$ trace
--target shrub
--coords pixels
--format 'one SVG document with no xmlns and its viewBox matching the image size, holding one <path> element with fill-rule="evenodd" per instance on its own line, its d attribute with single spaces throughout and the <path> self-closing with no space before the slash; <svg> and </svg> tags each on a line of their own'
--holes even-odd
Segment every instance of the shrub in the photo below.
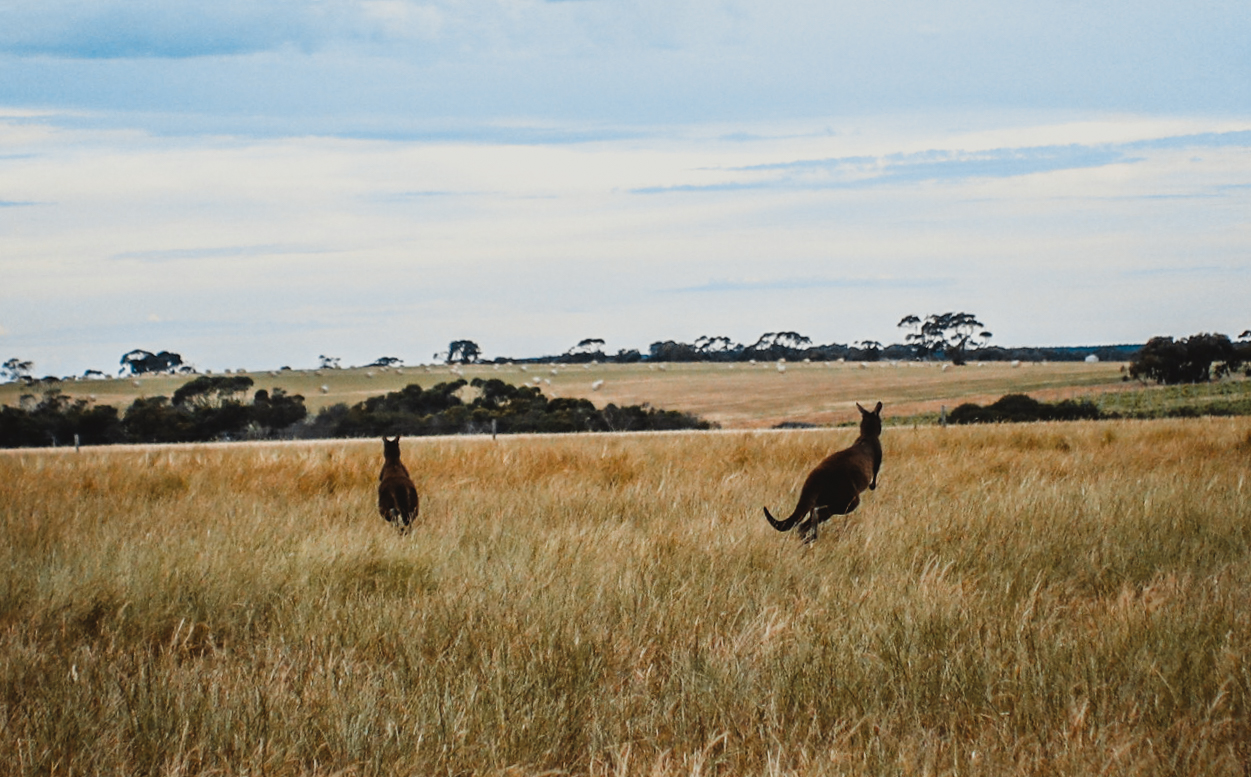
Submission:
<svg viewBox="0 0 1251 777">
<path fill-rule="evenodd" d="M 954 424 L 989 423 L 1007 422 L 1012 423 L 1042 421 L 1073 420 L 1097 420 L 1103 416 L 1095 404 L 1087 400 L 1078 401 L 1066 400 L 1056 403 L 1045 403 L 1023 394 L 1010 394 L 1002 397 L 994 403 L 985 407 L 971 403 L 965 403 L 955 408 L 949 416 L 950 422 Z"/>
</svg>

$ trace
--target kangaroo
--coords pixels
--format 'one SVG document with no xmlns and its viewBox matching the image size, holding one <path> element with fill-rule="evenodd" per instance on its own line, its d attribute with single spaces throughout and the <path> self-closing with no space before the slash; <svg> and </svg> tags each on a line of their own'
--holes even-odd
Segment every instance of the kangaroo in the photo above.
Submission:
<svg viewBox="0 0 1251 777">
<path fill-rule="evenodd" d="M 859 437 L 850 446 L 827 457 L 810 473 L 805 481 L 795 510 L 788 518 L 778 521 L 764 508 L 765 518 L 777 531 L 788 531 L 798 523 L 801 538 L 805 544 L 816 541 L 818 525 L 828 520 L 834 515 L 850 514 L 860 503 L 860 493 L 866 489 L 875 490 L 882 457 L 880 438 L 882 427 L 880 413 L 883 405 L 879 401 L 873 411 L 867 411 L 857 403 L 861 416 Z"/>
<path fill-rule="evenodd" d="M 378 507 L 380 515 L 389 522 L 397 525 L 401 533 L 406 533 L 410 525 L 417 515 L 419 508 L 419 497 L 407 470 L 400 460 L 400 436 L 390 439 L 383 436 L 385 461 L 379 477 L 378 498 Z"/>
</svg>

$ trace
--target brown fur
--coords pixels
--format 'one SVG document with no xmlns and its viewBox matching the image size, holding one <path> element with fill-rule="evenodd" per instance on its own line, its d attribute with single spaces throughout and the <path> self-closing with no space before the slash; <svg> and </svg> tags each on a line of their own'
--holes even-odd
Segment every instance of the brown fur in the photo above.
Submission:
<svg viewBox="0 0 1251 777">
<path fill-rule="evenodd" d="M 872 490 L 877 488 L 877 476 L 882 462 L 882 450 L 880 440 L 882 403 L 878 402 L 873 411 L 867 411 L 857 403 L 861 415 L 860 434 L 852 445 L 827 457 L 809 475 L 805 481 L 795 510 L 788 518 L 778 521 L 764 508 L 765 517 L 774 528 L 780 531 L 788 531 L 798 523 L 801 537 L 806 544 L 816 539 L 818 525 L 837 515 L 850 514 L 860 503 L 860 494 L 867 488 Z"/>
<path fill-rule="evenodd" d="M 378 498 L 378 507 L 380 515 L 387 521 L 397 525 L 402 533 L 406 532 L 418 513 L 419 507 L 418 494 L 407 470 L 400 460 L 399 436 L 389 439 L 384 436 L 384 463 L 379 477 Z"/>
</svg>

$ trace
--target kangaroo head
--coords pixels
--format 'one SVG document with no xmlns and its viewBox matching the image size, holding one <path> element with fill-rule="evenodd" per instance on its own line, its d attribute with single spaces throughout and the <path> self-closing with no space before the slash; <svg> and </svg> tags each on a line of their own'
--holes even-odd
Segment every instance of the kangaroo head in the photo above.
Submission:
<svg viewBox="0 0 1251 777">
<path fill-rule="evenodd" d="M 857 402 L 856 405 L 861 414 L 860 429 L 861 436 L 872 437 L 877 437 L 881 435 L 882 425 L 880 413 L 883 407 L 882 402 L 878 401 L 874 410 L 870 411 L 866 410 Z"/>
<path fill-rule="evenodd" d="M 398 461 L 400 458 L 400 436 L 396 436 L 393 440 L 383 436 L 384 448 L 384 458 L 388 461 Z"/>
</svg>

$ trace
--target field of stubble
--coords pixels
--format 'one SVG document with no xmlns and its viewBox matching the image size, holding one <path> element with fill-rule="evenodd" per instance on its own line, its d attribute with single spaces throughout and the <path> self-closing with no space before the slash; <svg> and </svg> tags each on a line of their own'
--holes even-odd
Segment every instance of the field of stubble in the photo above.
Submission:
<svg viewBox="0 0 1251 777">
<path fill-rule="evenodd" d="M 0 770 L 7 774 L 323 775 L 1247 774 L 1251 755 L 1251 419 L 886 429 L 881 483 L 841 532 L 828 531 L 809 549 L 766 525 L 760 507 L 789 513 L 804 475 L 823 455 L 851 441 L 853 430 L 407 440 L 403 453 L 424 500 L 416 531 L 400 538 L 379 519 L 372 505 L 382 446 L 375 441 L 0 452 Z"/>
</svg>

